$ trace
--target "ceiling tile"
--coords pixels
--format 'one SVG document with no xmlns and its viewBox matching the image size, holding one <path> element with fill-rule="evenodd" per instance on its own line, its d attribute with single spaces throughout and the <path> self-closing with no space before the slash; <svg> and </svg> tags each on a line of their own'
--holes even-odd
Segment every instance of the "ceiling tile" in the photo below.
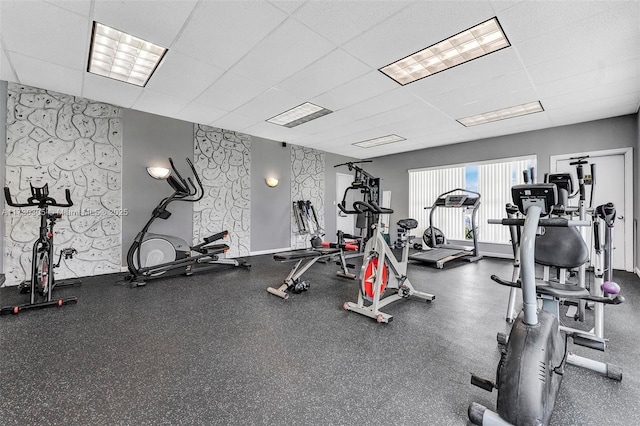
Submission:
<svg viewBox="0 0 640 426">
<path fill-rule="evenodd" d="M 287 142 L 293 138 L 300 137 L 305 134 L 296 128 L 288 128 L 263 121 L 254 124 L 243 129 L 243 132 L 250 134 L 258 135 L 261 137 L 277 141 L 283 141 Z"/>
<path fill-rule="evenodd" d="M 203 92 L 196 100 L 197 102 L 223 110 L 227 110 L 232 111 L 247 102 L 261 94 L 269 88 L 266 84 L 239 76 L 229 72 L 227 72 L 210 87 Z"/>
<path fill-rule="evenodd" d="M 266 120 L 304 103 L 303 99 L 293 96 L 286 92 L 272 88 L 257 96 L 249 103 L 243 105 L 232 111 L 241 115 L 254 118 L 260 120 Z"/>
<path fill-rule="evenodd" d="M 569 62 L 573 62 L 574 58 L 579 59 L 579 63 L 592 69 L 596 66 L 610 62 L 618 62 L 622 59 L 640 57 L 640 52 L 637 46 L 640 35 L 640 2 L 619 2 L 615 8 L 609 8 L 604 12 L 579 21 L 571 22 L 554 31 L 548 31 L 537 37 L 513 45 L 519 54 L 524 65 L 531 66 L 564 59 Z M 575 66 L 568 69 L 574 70 Z"/>
<path fill-rule="evenodd" d="M 119 1 L 95 1 L 94 20 L 111 27 L 128 33 L 134 36 L 165 47 L 170 47 L 197 3 L 195 0 L 167 1 L 154 1 L 123 0 Z"/>
<path fill-rule="evenodd" d="M 143 88 L 130 84 L 118 81 L 104 77 L 88 73 L 84 73 L 84 81 L 83 85 L 82 96 L 86 98 L 119 106 L 130 108 L 143 91 Z"/>
<path fill-rule="evenodd" d="M 142 93 L 132 106 L 132 108 L 138 110 L 164 116 L 174 116 L 188 104 L 187 100 L 156 92 L 149 89 L 144 89 Z"/>
<path fill-rule="evenodd" d="M 177 51 L 169 51 L 165 56 L 161 64 L 148 82 L 146 87 L 155 91 L 177 97 L 187 99 L 192 99 L 198 96 L 223 74 L 223 70 L 195 59 Z"/>
<path fill-rule="evenodd" d="M 214 120 L 222 117 L 229 112 L 194 102 L 191 102 L 184 108 L 178 112 L 174 117 L 187 121 L 200 124 L 206 124 L 210 123 Z"/>
<path fill-rule="evenodd" d="M 413 3 L 398 13 L 348 42 L 343 45 L 344 49 L 373 67 L 379 68 L 418 51 L 478 24 L 494 16 L 494 12 L 489 3 L 485 2 L 465 2 L 463 8 L 452 2 L 423 1 Z"/>
<path fill-rule="evenodd" d="M 498 18 L 510 42 L 515 45 L 531 39 L 553 33 L 564 28 L 573 23 L 603 12 L 611 7 L 611 1 L 584 1 L 580 2 L 568 1 L 522 1 L 498 13 Z M 530 24 L 535 21 L 535 25 Z M 493 4 L 502 2 L 493 2 Z"/>
<path fill-rule="evenodd" d="M 268 3 L 260 1 L 204 1 L 199 3 L 188 25 L 172 47 L 177 50 L 223 69 L 227 70 L 287 18 L 287 14 Z"/>
<path fill-rule="evenodd" d="M 371 68 L 342 50 L 336 49 L 324 57 L 286 79 L 277 85 L 278 88 L 289 92 L 305 99 L 309 99 L 328 91 L 359 76 L 371 71 Z"/>
<path fill-rule="evenodd" d="M 403 87 L 399 87 L 344 108 L 341 111 L 353 119 L 358 120 L 403 106 L 415 102 L 417 98 L 410 91 Z"/>
<path fill-rule="evenodd" d="M 2 37 L 6 50 L 73 69 L 82 70 L 86 68 L 88 47 L 91 31 L 91 26 L 88 19 L 66 10 L 41 1 L 10 1 L 2 0 L 0 4 L 0 25 Z"/>
<path fill-rule="evenodd" d="M 338 45 L 342 44 L 388 18 L 395 13 L 408 6 L 411 2 L 401 1 L 357 1 L 339 2 L 311 1 L 295 12 L 294 17 L 298 20 Z"/>
<path fill-rule="evenodd" d="M 345 84 L 340 86 L 314 98 L 311 101 L 326 108 L 336 111 L 391 90 L 396 89 L 399 85 L 377 71 L 372 71 Z"/>
<path fill-rule="evenodd" d="M 50 90 L 70 95 L 79 96 L 82 90 L 82 71 L 72 69 L 51 63 L 42 61 L 14 53 L 10 53 L 12 63 L 19 79 L 20 83 L 43 89 Z"/>
<path fill-rule="evenodd" d="M 459 65 L 454 67 L 404 86 L 408 90 L 424 99 L 428 102 L 432 96 L 442 94 L 456 90 L 476 86 L 492 79 L 500 79 L 511 74 L 524 70 L 516 52 L 510 47 Z"/>
<path fill-rule="evenodd" d="M 259 43 L 245 56 L 232 67 L 231 71 L 239 75 L 261 81 L 271 86 L 275 85 L 324 56 L 335 48 L 333 44 L 294 20 L 289 19 Z"/>
<path fill-rule="evenodd" d="M 68 0 L 46 0 L 46 2 L 56 6 L 86 17 L 89 17 L 91 12 L 91 6 L 92 2 L 88 1 Z"/>
<path fill-rule="evenodd" d="M 245 128 L 251 126 L 259 121 L 249 117 L 245 117 L 232 112 L 219 118 L 214 119 L 212 122 L 208 123 L 211 126 L 234 131 L 240 131 Z"/>
<path fill-rule="evenodd" d="M 281 10 L 288 14 L 291 14 L 307 1 L 305 0 L 269 0 L 269 4 L 270 3 Z"/>
</svg>

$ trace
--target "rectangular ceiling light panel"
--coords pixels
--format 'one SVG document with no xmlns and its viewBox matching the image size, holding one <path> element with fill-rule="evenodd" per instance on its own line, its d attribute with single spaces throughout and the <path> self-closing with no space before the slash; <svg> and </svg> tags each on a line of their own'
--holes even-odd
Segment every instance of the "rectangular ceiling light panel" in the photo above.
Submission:
<svg viewBox="0 0 640 426">
<path fill-rule="evenodd" d="M 413 54 L 379 69 L 382 72 L 400 84 L 405 85 L 455 66 L 510 46 L 510 45 L 496 17 L 484 22 Z"/>
<path fill-rule="evenodd" d="M 545 111 L 539 101 L 536 101 L 525 104 L 510 107 L 494 111 L 488 112 L 473 116 L 458 119 L 457 121 L 467 127 L 473 126 L 506 119 L 535 113 Z"/>
<path fill-rule="evenodd" d="M 109 27 L 94 21 L 90 53 L 89 58 L 88 72 L 136 85 L 144 87 L 168 49 Z"/>
<path fill-rule="evenodd" d="M 265 121 L 275 124 L 290 128 L 297 126 L 304 123 L 331 113 L 332 111 L 317 105 L 307 102 L 280 114 Z"/>
<path fill-rule="evenodd" d="M 351 144 L 362 148 L 369 148 L 381 145 L 402 141 L 406 139 L 397 135 L 394 134 L 381 137 L 355 143 Z"/>
</svg>

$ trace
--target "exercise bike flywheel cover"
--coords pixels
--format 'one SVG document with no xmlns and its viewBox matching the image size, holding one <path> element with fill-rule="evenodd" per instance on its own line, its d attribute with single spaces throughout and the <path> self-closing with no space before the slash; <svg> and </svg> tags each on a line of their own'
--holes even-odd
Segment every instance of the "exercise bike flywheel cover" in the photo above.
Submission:
<svg viewBox="0 0 640 426">
<path fill-rule="evenodd" d="M 376 280 L 376 274 L 378 270 L 378 262 L 379 258 L 377 256 L 372 258 L 367 264 L 362 282 L 362 292 L 365 299 L 369 301 L 372 301 L 374 297 L 374 284 Z M 388 267 L 386 263 L 382 269 L 382 274 L 380 286 L 380 296 L 384 291 L 388 281 Z"/>
</svg>

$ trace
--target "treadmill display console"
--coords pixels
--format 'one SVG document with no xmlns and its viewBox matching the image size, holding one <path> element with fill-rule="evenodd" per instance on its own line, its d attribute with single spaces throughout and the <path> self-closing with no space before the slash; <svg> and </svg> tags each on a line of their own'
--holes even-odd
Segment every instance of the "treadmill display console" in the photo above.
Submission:
<svg viewBox="0 0 640 426">
<path fill-rule="evenodd" d="M 445 201 L 445 207 L 459 207 L 463 206 L 465 201 L 468 197 L 466 195 L 462 195 L 459 194 L 455 195 L 447 195 Z"/>
</svg>

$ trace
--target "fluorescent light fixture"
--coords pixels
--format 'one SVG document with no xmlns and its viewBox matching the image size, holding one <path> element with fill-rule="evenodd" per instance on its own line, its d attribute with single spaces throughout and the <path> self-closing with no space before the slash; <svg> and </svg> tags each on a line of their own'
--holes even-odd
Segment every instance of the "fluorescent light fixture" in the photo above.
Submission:
<svg viewBox="0 0 640 426">
<path fill-rule="evenodd" d="M 331 113 L 332 111 L 317 105 L 307 102 L 303 104 L 282 113 L 265 121 L 275 124 L 290 128 L 304 123 Z"/>
<path fill-rule="evenodd" d="M 379 69 L 383 73 L 402 85 L 410 83 L 485 55 L 510 46 L 508 41 L 496 17 L 486 21 L 395 62 Z"/>
<path fill-rule="evenodd" d="M 467 127 L 516 117 L 535 113 L 545 111 L 539 101 L 532 102 L 485 113 L 468 117 L 457 119 L 457 121 Z"/>
<path fill-rule="evenodd" d="M 88 68 L 88 72 L 117 80 L 144 87 L 166 53 L 167 49 L 152 43 L 133 36 L 94 21 Z"/>
<path fill-rule="evenodd" d="M 402 141 L 406 139 L 394 134 L 354 143 L 351 145 L 357 146 L 363 148 L 369 148 L 381 145 Z"/>
</svg>

